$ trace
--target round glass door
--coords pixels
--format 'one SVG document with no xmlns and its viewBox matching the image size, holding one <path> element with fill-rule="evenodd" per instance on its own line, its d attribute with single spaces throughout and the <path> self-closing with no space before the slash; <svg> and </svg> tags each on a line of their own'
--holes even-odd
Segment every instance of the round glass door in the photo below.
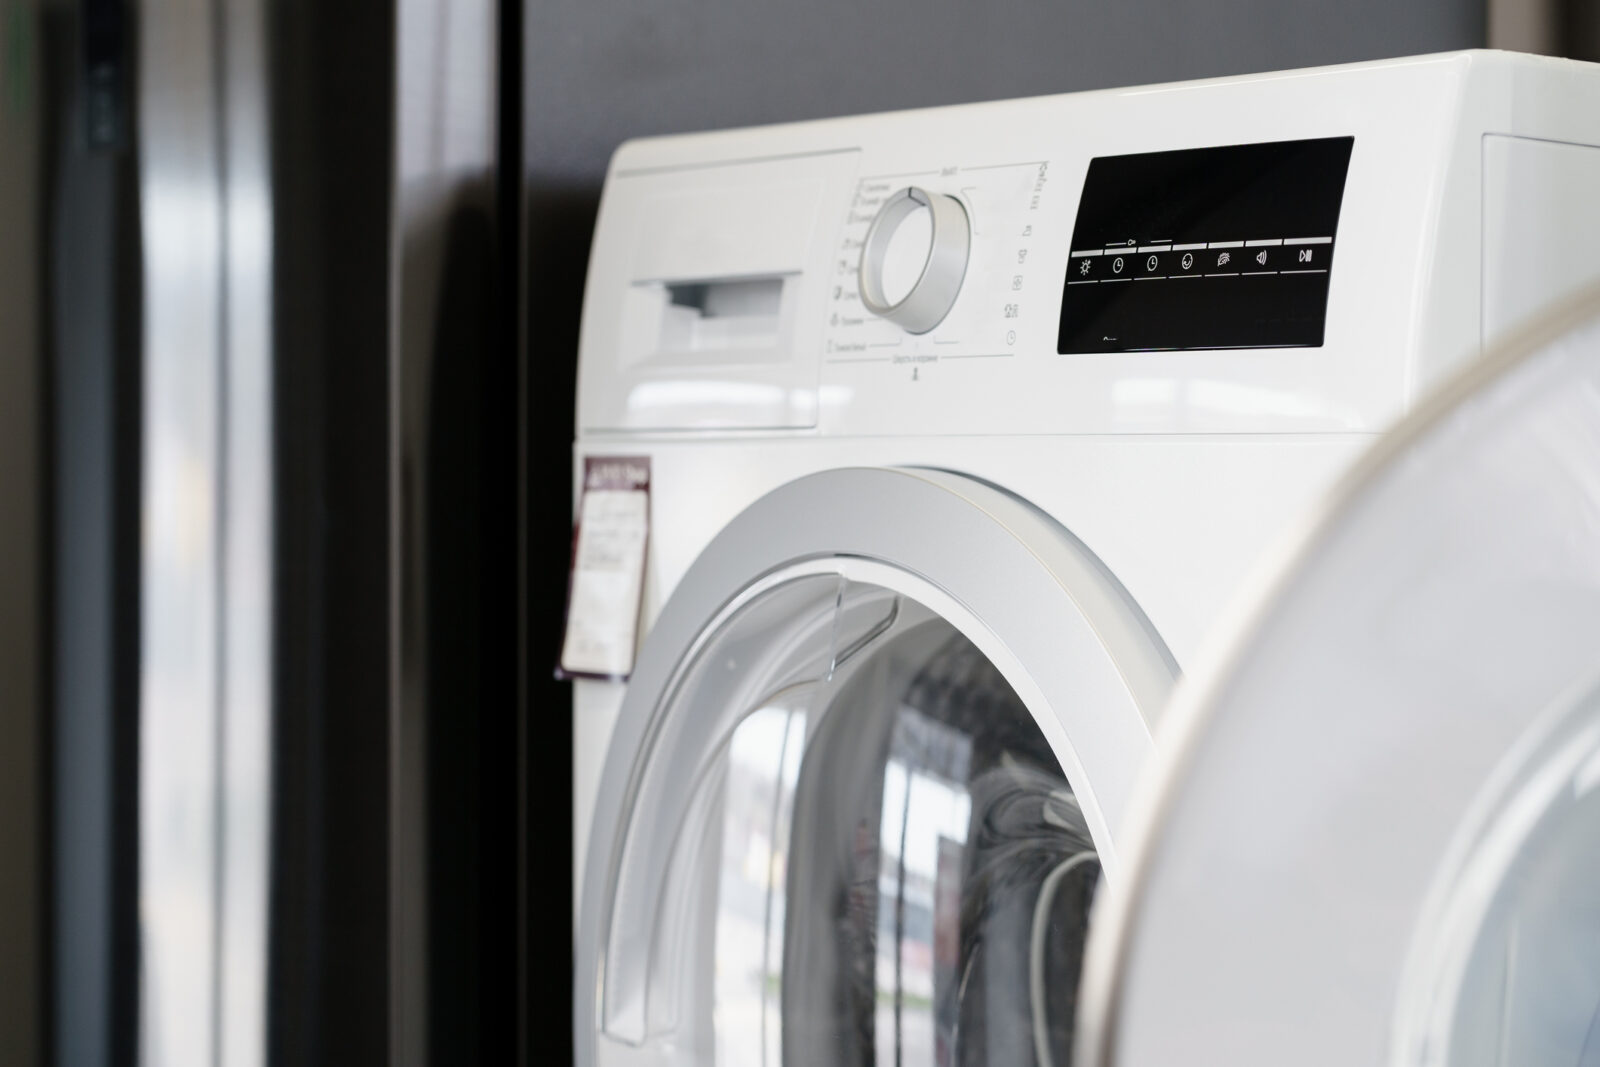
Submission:
<svg viewBox="0 0 1600 1067">
<path fill-rule="evenodd" d="M 991 660 L 953 625 L 915 599 L 882 586 L 823 572 L 779 582 L 744 604 L 703 641 L 656 717 L 659 725 L 632 785 L 604 948 L 598 1058 L 755 1067 L 784 1065 L 1066 1064 L 1088 911 L 1101 871 L 1085 813 L 1039 723 Z"/>
<path fill-rule="evenodd" d="M 1168 713 L 1173 731 L 1159 751 L 1140 814 L 1129 828 L 1131 876 L 1116 883 L 1090 949 L 1079 1028 L 1079 1061 L 1101 1067 L 1161 1067 L 1180 1062 L 1309 1067 L 1600 1067 L 1600 709 L 1593 694 L 1600 663 L 1600 289 L 1507 349 L 1478 363 L 1427 401 L 1363 461 L 1223 658 L 1198 666 Z"/>
<path fill-rule="evenodd" d="M 1425 909 L 1410 983 L 1402 989 L 1397 1048 L 1402 1067 L 1600 1067 L 1600 692 L 1591 692 L 1548 723 L 1538 723 L 1484 790 L 1455 855 L 1439 880 L 1438 904 Z"/>
</svg>

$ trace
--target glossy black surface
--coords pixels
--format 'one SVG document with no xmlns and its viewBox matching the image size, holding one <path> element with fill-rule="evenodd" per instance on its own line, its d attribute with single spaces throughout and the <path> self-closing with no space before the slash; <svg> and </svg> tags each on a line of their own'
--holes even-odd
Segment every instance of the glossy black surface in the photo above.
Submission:
<svg viewBox="0 0 1600 1067">
<path fill-rule="evenodd" d="M 1095 158 L 1090 165 L 1079 204 L 1066 273 L 1057 348 L 1062 354 L 1137 350 L 1321 346 L 1323 340 L 1328 291 L 1343 193 L 1354 138 L 1340 137 Z"/>
</svg>

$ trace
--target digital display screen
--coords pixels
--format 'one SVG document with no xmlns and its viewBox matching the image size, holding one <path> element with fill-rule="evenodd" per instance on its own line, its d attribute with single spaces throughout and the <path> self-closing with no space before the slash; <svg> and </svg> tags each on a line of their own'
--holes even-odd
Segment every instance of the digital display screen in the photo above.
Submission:
<svg viewBox="0 0 1600 1067">
<path fill-rule="evenodd" d="M 1338 137 L 1094 158 L 1089 166 L 1073 232 L 1058 337 L 1059 353 L 1322 346 L 1335 239 L 1353 137 Z"/>
</svg>

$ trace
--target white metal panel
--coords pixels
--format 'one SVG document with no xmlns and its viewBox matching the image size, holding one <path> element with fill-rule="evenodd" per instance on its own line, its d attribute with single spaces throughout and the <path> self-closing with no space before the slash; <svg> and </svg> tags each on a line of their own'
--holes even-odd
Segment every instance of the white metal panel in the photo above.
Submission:
<svg viewBox="0 0 1600 1067">
<path fill-rule="evenodd" d="M 140 202 L 144 256 L 144 332 L 141 585 L 139 894 L 141 977 L 139 1063 L 192 1067 L 213 1063 L 218 1042 L 219 938 L 219 737 L 223 592 L 219 578 L 223 548 L 221 444 L 225 316 L 222 297 L 225 211 L 218 132 L 218 12 L 213 4 L 192 0 L 140 25 Z"/>
<path fill-rule="evenodd" d="M 1153 433 L 1375 430 L 1396 415 L 1403 401 L 1415 290 L 1408 282 L 1429 252 L 1439 190 L 1435 180 L 1451 132 L 1448 116 L 1468 64 L 1449 61 L 1346 73 L 1316 72 L 1050 98 L 907 116 L 863 142 L 863 175 L 928 172 L 917 180 L 935 192 L 966 193 L 979 203 L 968 281 L 946 321 L 924 337 L 900 337 L 881 327 L 866 351 L 824 356 L 823 429 L 842 434 L 926 432 L 928 427 L 957 427 L 966 432 Z M 1355 135 L 1331 279 L 1326 340 L 1322 348 L 1059 355 L 1056 341 L 1070 240 L 1085 174 L 1093 157 L 1207 146 Z M 1374 102 L 1394 95 L 1413 101 L 1403 121 Z"/>
<path fill-rule="evenodd" d="M 140 1059 L 141 1063 L 256 1065 L 265 1060 L 271 749 L 272 392 L 270 162 L 268 151 L 262 10 L 250 0 L 185 4 L 142 23 L 140 75 L 140 203 L 143 227 L 143 401 L 139 823 Z"/>
<path fill-rule="evenodd" d="M 858 166 L 830 177 L 838 197 L 817 231 L 827 247 L 797 279 L 816 298 L 817 334 L 795 333 L 795 358 L 822 360 L 818 432 L 825 434 L 1378 431 L 1403 412 L 1422 386 L 1478 350 L 1482 213 L 1481 138 L 1506 133 L 1600 144 L 1600 73 L 1592 66 L 1526 56 L 1477 52 L 1210 81 L 973 105 L 629 142 L 615 156 L 590 270 L 580 395 L 583 426 L 623 425 L 594 413 L 620 410 L 631 386 L 610 374 L 622 257 L 611 250 L 642 224 L 628 186 L 641 171 L 689 175 L 710 162 L 760 158 L 775 176 L 812 153 L 858 148 Z M 1059 356 L 1055 333 L 1077 199 L 1089 161 L 1096 156 L 1325 136 L 1355 137 L 1329 295 L 1326 341 L 1321 348 Z M 910 182 L 961 198 L 973 220 L 973 252 L 963 290 L 949 316 L 928 335 L 912 338 L 851 303 L 861 234 L 881 196 Z M 690 411 L 706 394 L 695 375 L 681 375 L 679 399 L 657 387 L 653 426 L 716 426 Z M 753 402 L 764 376 L 723 370 L 713 377 L 731 404 L 739 392 Z"/>
<path fill-rule="evenodd" d="M 1264 552 L 1286 533 L 1292 517 L 1318 499 L 1371 437 L 1307 435 L 1303 438 L 937 438 L 800 441 L 751 438 L 731 444 L 699 440 L 591 439 L 580 448 L 575 460 L 624 448 L 652 455 L 653 513 L 644 607 L 645 635 L 683 575 L 712 538 L 750 502 L 783 484 L 815 471 L 857 465 L 931 467 L 955 471 L 998 485 L 1051 515 L 1083 541 L 1117 576 L 1151 620 L 1181 665 L 1187 663 Z M 580 885 L 590 815 L 610 729 L 625 687 L 617 683 L 583 682 L 574 687 L 574 886 Z"/>
<path fill-rule="evenodd" d="M 1483 141 L 1484 194 L 1483 333 L 1486 344 L 1492 344 L 1600 278 L 1600 148 L 1505 136 L 1486 136 Z"/>
<path fill-rule="evenodd" d="M 223 588 L 220 771 L 221 840 L 219 846 L 219 1063 L 228 1067 L 260 1067 L 268 1058 L 268 948 L 273 760 L 274 483 L 273 440 L 274 391 L 273 330 L 272 160 L 269 153 L 266 9 L 254 0 L 228 0 L 220 6 L 225 83 L 220 141 L 225 160 L 223 377 L 220 546 Z"/>
<path fill-rule="evenodd" d="M 1309 435 L 1303 438 L 1230 437 L 1114 438 L 926 438 L 801 441 L 752 438 L 734 443 L 627 439 L 625 446 L 652 456 L 652 524 L 644 614 L 647 629 L 690 565 L 715 535 L 753 500 L 789 481 L 817 471 L 854 466 L 911 466 L 952 471 L 996 485 L 1052 516 L 1101 558 L 1141 605 L 1181 662 L 1187 661 L 1262 554 L 1289 530 L 1292 518 L 1318 500 L 1345 467 L 1374 440 L 1370 435 Z M 580 446 L 578 457 L 616 453 L 622 442 L 595 438 Z"/>
</svg>

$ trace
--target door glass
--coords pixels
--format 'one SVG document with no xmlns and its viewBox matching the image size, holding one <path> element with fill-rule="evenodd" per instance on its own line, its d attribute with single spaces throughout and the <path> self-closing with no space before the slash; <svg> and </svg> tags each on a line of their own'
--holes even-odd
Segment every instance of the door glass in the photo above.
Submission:
<svg viewBox="0 0 1600 1067">
<path fill-rule="evenodd" d="M 1407 1056 L 1413 1063 L 1457 1067 L 1600 1067 L 1600 697 L 1591 696 L 1515 764 L 1491 798 L 1459 869 L 1448 880 L 1447 904 L 1431 919 L 1423 973 L 1429 987 L 1421 1036 Z"/>
<path fill-rule="evenodd" d="M 665 710 L 651 759 L 643 762 L 619 869 L 607 955 L 602 1034 L 613 1043 L 649 1051 L 652 1062 L 750 1065 L 1067 1064 L 1087 915 L 1100 870 L 1080 806 L 1037 723 L 1000 673 L 964 635 L 921 605 L 889 591 L 828 576 L 799 580 L 771 594 L 786 610 L 754 602 L 707 641 Z M 713 739 L 697 752 L 671 730 L 674 710 L 731 702 Z"/>
</svg>

